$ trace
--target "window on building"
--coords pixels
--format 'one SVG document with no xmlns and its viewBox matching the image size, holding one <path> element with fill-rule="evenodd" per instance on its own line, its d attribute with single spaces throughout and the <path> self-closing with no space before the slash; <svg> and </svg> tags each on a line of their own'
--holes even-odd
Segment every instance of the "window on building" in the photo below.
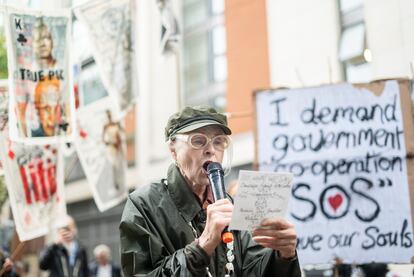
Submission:
<svg viewBox="0 0 414 277">
<path fill-rule="evenodd" d="M 366 47 L 365 38 L 365 25 L 362 23 L 343 29 L 340 45 L 339 53 L 339 57 L 342 62 L 352 60 L 358 59 L 363 56 L 364 51 Z"/>
<path fill-rule="evenodd" d="M 224 111 L 226 104 L 225 91 L 226 93 L 227 67 L 226 44 L 226 33 L 224 25 L 224 0 L 183 0 L 183 19 L 184 23 L 183 40 L 183 65 L 185 105 L 193 105 L 208 104 L 213 106 L 219 110 Z"/>
<path fill-rule="evenodd" d="M 371 63 L 372 57 L 366 37 L 366 31 L 364 19 L 364 8 L 362 0 L 339 0 L 342 26 L 342 30 L 339 48 L 339 58 L 342 63 L 344 70 L 344 78 L 347 82 L 354 83 L 368 82 L 372 80 L 372 68 Z"/>
</svg>

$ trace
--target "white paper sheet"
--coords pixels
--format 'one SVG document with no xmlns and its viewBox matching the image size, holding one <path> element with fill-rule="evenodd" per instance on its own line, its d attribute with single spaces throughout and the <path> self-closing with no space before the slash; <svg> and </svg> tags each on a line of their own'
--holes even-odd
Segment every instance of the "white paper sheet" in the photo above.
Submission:
<svg viewBox="0 0 414 277">
<path fill-rule="evenodd" d="M 241 170 L 239 174 L 239 187 L 235 197 L 234 208 L 231 222 L 229 226 L 229 230 L 251 230 L 258 225 L 263 219 L 268 218 L 284 217 L 287 209 L 291 191 L 291 184 L 293 176 L 291 173 L 262 172 Z"/>
</svg>

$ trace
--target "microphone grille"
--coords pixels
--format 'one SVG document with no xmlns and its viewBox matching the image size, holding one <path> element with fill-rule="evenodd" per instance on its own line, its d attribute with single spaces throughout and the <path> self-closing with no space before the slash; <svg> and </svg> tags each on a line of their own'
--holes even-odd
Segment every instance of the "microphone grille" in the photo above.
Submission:
<svg viewBox="0 0 414 277">
<path fill-rule="evenodd" d="M 212 162 L 208 164 L 207 167 L 207 172 L 210 173 L 211 171 L 220 170 L 218 171 L 223 171 L 221 164 L 217 162 Z"/>
</svg>

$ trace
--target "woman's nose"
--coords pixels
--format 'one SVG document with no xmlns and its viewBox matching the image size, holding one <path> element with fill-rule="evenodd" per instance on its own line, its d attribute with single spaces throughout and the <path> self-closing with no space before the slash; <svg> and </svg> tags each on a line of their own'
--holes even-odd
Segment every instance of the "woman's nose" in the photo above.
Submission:
<svg viewBox="0 0 414 277">
<path fill-rule="evenodd" d="M 208 142 L 204 149 L 204 152 L 207 154 L 215 154 L 215 149 L 211 140 L 210 142 Z"/>
</svg>

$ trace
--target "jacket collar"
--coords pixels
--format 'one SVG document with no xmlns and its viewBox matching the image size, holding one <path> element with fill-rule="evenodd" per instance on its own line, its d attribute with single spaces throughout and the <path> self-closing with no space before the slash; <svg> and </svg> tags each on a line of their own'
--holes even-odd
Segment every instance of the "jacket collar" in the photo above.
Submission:
<svg viewBox="0 0 414 277">
<path fill-rule="evenodd" d="M 176 165 L 172 163 L 168 170 L 167 180 L 168 190 L 170 195 L 178 209 L 186 221 L 188 222 L 192 221 L 195 216 L 201 211 L 201 207 L 196 198 L 196 197 L 187 184 Z"/>
</svg>

